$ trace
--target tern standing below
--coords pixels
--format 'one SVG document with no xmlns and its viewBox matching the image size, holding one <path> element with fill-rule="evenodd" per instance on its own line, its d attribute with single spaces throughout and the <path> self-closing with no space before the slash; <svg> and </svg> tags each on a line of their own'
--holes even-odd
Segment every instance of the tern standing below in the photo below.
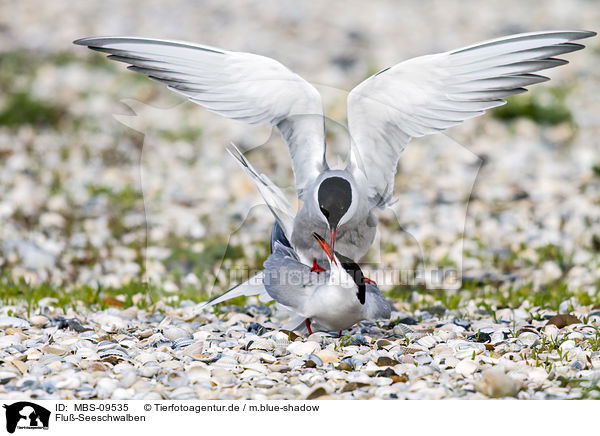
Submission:
<svg viewBox="0 0 600 436">
<path fill-rule="evenodd" d="M 110 59 L 130 64 L 129 69 L 143 73 L 212 111 L 229 118 L 257 125 L 268 123 L 278 128 L 289 148 L 298 196 L 304 205 L 296 215 L 280 190 L 263 175 L 255 182 L 264 184 L 275 204 L 277 211 L 285 219 L 279 223 L 301 260 L 313 264 L 313 270 L 320 271 L 319 262 L 328 262 L 310 234 L 316 232 L 329 235 L 331 248 L 354 260 L 361 259 L 374 240 L 377 222 L 372 210 L 389 205 L 393 192 L 394 178 L 399 157 L 411 138 L 439 132 L 505 103 L 503 98 L 526 91 L 524 87 L 549 79 L 532 73 L 568 63 L 556 56 L 582 49 L 583 45 L 571 42 L 593 36 L 595 32 L 566 30 L 525 33 L 492 40 L 447 52 L 414 58 L 385 69 L 367 79 L 348 94 L 348 124 L 351 141 L 350 160 L 345 169 L 330 170 L 325 158 L 325 132 L 321 97 L 313 86 L 275 60 L 262 56 L 182 42 L 132 37 L 96 37 L 81 39 L 74 42 L 108 54 Z"/>
<path fill-rule="evenodd" d="M 375 284 L 366 279 L 358 265 L 351 260 L 333 251 L 328 243 L 319 234 L 313 233 L 313 236 L 317 241 L 329 260 L 329 267 L 325 273 L 319 274 L 311 271 L 310 267 L 301 263 L 294 250 L 277 241 L 272 253 L 264 264 L 265 286 L 267 293 L 276 301 L 292 312 L 304 318 L 308 334 L 312 334 L 312 325 L 328 331 L 338 331 L 341 337 L 341 331 L 349 328 L 361 320 L 369 320 L 390 319 L 391 307 Z"/>
</svg>

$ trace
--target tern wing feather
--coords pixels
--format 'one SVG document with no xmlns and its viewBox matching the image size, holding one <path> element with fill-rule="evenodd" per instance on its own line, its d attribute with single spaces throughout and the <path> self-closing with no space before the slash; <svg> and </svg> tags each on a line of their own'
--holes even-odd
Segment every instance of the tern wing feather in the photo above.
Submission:
<svg viewBox="0 0 600 436">
<path fill-rule="evenodd" d="M 485 42 L 448 52 L 414 58 L 397 64 L 370 77 L 353 89 L 348 96 L 348 119 L 351 142 L 351 170 L 362 172 L 367 178 L 372 201 L 379 205 L 386 205 L 391 198 L 398 159 L 411 138 L 438 132 L 461 123 L 466 120 L 483 114 L 485 110 L 504 104 L 503 98 L 526 91 L 526 86 L 548 80 L 548 78 L 532 73 L 565 64 L 564 60 L 553 58 L 559 55 L 578 50 L 585 46 L 570 41 L 591 37 L 596 33 L 585 31 L 547 31 L 514 35 Z"/>
<path fill-rule="evenodd" d="M 226 149 L 236 160 L 252 180 L 261 194 L 265 202 L 281 227 L 285 236 L 289 241 L 291 238 L 296 213 L 280 188 L 273 184 L 267 176 L 258 172 L 233 143 L 231 148 Z"/>
<path fill-rule="evenodd" d="M 278 128 L 289 147 L 295 178 L 296 188 L 300 194 L 320 173 L 325 165 L 325 138 L 323 112 L 320 94 L 313 86 L 278 62 L 268 57 L 247 53 L 227 51 L 216 48 L 183 42 L 133 37 L 93 37 L 80 39 L 73 42 L 107 54 L 110 59 L 129 64 L 129 69 L 140 72 L 159 82 L 166 84 L 168 88 L 185 96 L 194 102 L 225 117 L 256 125 L 268 123 Z"/>
<path fill-rule="evenodd" d="M 316 286 L 323 279 L 325 284 L 329 276 L 328 272 L 320 274 L 311 271 L 310 267 L 301 263 L 294 250 L 276 241 L 274 251 L 264 263 L 264 274 L 263 283 L 268 294 L 277 302 L 295 313 L 305 317 L 304 308 L 305 304 L 313 294 Z"/>
<path fill-rule="evenodd" d="M 196 309 L 199 310 L 221 303 L 240 296 L 258 296 L 259 300 L 264 303 L 272 300 L 267 293 L 263 284 L 264 271 L 261 271 L 256 274 L 244 282 L 238 285 L 221 295 L 211 300 L 200 304 Z"/>
</svg>

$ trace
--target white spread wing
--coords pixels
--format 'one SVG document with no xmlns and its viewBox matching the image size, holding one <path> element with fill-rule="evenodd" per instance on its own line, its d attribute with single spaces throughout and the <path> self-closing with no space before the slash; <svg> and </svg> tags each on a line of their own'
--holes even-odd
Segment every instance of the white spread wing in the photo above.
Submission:
<svg viewBox="0 0 600 436">
<path fill-rule="evenodd" d="M 108 53 L 110 59 L 130 64 L 129 69 L 146 74 L 151 78 L 168 85 L 169 89 L 184 95 L 194 102 L 225 117 L 256 125 L 267 123 L 277 126 L 289 147 L 296 183 L 296 189 L 300 192 L 319 175 L 324 166 L 325 142 L 323 112 L 320 94 L 313 86 L 278 62 L 270 58 L 248 53 L 234 52 L 183 42 L 132 37 L 94 37 L 77 40 L 75 44 L 87 46 L 92 49 Z"/>
<path fill-rule="evenodd" d="M 596 35 L 592 31 L 548 31 L 515 35 L 485 42 L 449 52 L 413 58 L 386 69 L 368 78 L 351 91 L 348 97 L 348 122 L 352 145 L 351 164 L 354 171 L 362 171 L 367 178 L 372 200 L 379 205 L 385 204 L 391 197 L 398 159 L 411 138 L 434 133 L 459 124 L 465 120 L 483 114 L 485 110 L 504 104 L 503 98 L 526 91 L 525 86 L 548 80 L 548 78 L 531 73 L 565 64 L 567 61 L 553 57 L 578 50 L 585 46 L 569 42 Z"/>
<path fill-rule="evenodd" d="M 227 151 L 234 157 L 251 179 L 261 194 L 266 204 L 269 208 L 282 229 L 286 238 L 291 241 L 294 221 L 296 213 L 280 188 L 273 184 L 267 176 L 258 172 L 245 157 L 237 147 L 232 144 L 232 148 Z"/>
</svg>

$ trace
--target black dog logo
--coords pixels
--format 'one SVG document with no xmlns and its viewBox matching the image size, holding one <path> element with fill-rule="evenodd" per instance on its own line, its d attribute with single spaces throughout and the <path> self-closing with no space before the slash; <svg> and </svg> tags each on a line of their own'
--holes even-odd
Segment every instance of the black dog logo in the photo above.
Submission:
<svg viewBox="0 0 600 436">
<path fill-rule="evenodd" d="M 6 409 L 6 428 L 9 433 L 13 433 L 17 427 L 31 429 L 48 429 L 50 416 L 51 412 L 43 407 L 30 402 L 24 401 L 2 406 Z"/>
</svg>

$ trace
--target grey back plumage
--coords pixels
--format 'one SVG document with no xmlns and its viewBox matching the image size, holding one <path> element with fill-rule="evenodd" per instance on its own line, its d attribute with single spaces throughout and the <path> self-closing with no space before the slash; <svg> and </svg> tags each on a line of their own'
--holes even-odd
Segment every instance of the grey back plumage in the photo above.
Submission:
<svg viewBox="0 0 600 436">
<path fill-rule="evenodd" d="M 277 241 L 274 244 L 273 251 L 264 264 L 264 276 L 263 283 L 268 294 L 279 303 L 287 307 L 292 308 L 297 312 L 302 312 L 303 301 L 307 299 L 313 294 L 315 287 L 320 283 L 327 283 L 329 276 L 329 272 L 320 273 L 312 272 L 310 267 L 301 262 L 294 250 Z"/>
<path fill-rule="evenodd" d="M 381 293 L 379 289 L 376 285 L 370 283 L 366 283 L 366 295 L 364 311 L 367 319 L 375 320 L 380 319 L 389 319 L 391 315 L 391 305 Z"/>
</svg>

